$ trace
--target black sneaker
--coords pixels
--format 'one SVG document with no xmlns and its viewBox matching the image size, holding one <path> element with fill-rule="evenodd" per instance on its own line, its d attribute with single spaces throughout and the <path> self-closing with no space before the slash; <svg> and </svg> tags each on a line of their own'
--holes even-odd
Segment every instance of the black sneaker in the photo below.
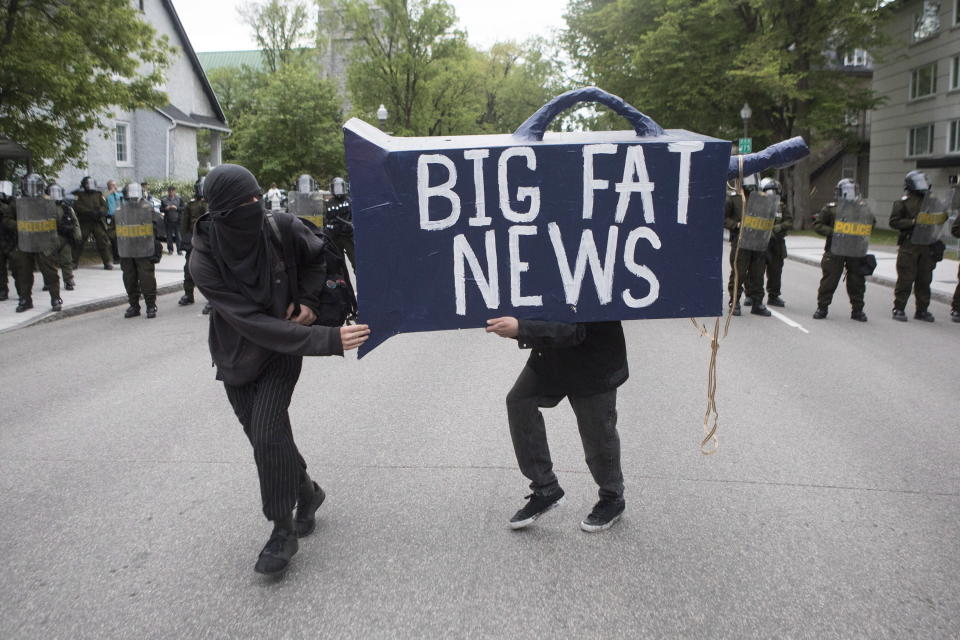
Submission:
<svg viewBox="0 0 960 640">
<path fill-rule="evenodd" d="M 64 286 L 66 290 L 71 291 L 75 289 L 75 281 L 71 280 L 70 281 L 66 281 Z"/>
<path fill-rule="evenodd" d="M 919 310 L 915 312 L 914 319 L 933 323 L 935 320 L 933 314 L 926 310 L 921 311 Z"/>
<path fill-rule="evenodd" d="M 897 321 L 903 322 L 907 322 L 907 318 L 905 313 L 902 309 L 898 309 L 894 308 L 892 312 L 892 318 Z"/>
<path fill-rule="evenodd" d="M 601 499 L 596 504 L 590 514 L 581 522 L 580 527 L 584 532 L 598 532 L 608 529 L 620 519 L 625 509 L 625 501 L 622 499 L 618 500 Z"/>
<path fill-rule="evenodd" d="M 56 312 L 60 312 L 62 309 L 62 299 L 58 297 L 54 298 L 51 298 L 51 305 L 52 311 Z"/>
<path fill-rule="evenodd" d="M 140 307 L 136 305 L 130 305 L 126 310 L 124 314 L 124 318 L 129 319 L 140 315 L 141 311 Z"/>
<path fill-rule="evenodd" d="M 146 318 L 151 319 L 156 318 L 157 314 L 157 309 L 156 305 L 147 305 L 146 310 Z"/>
<path fill-rule="evenodd" d="M 813 319 L 825 319 L 828 314 L 828 307 L 818 307 L 813 315 Z"/>
<path fill-rule="evenodd" d="M 298 537 L 305 537 L 309 535 L 314 531 L 316 522 L 315 517 L 316 512 L 325 500 L 325 493 L 322 489 L 316 482 L 312 482 L 313 489 L 309 496 L 301 496 L 298 502 L 294 524 L 295 532 Z"/>
<path fill-rule="evenodd" d="M 956 323 L 960 323 L 960 310 L 953 310 L 950 315 L 951 321 Z"/>
<path fill-rule="evenodd" d="M 24 312 L 33 308 L 32 298 L 21 298 L 15 310 L 17 314 L 18 313 Z"/>
<path fill-rule="evenodd" d="M 767 305 L 778 307 L 785 307 L 785 301 L 779 296 L 770 296 L 767 301 Z"/>
<path fill-rule="evenodd" d="M 516 530 L 524 528 L 531 524 L 541 516 L 552 509 L 563 504 L 564 500 L 564 490 L 558 489 L 557 491 L 546 496 L 534 493 L 527 496 L 528 501 L 526 505 L 514 514 L 509 523 L 510 528 Z"/>
<path fill-rule="evenodd" d="M 276 576 L 283 573 L 287 568 L 291 559 L 298 552 L 298 541 L 295 533 L 286 529 L 278 528 L 273 531 L 270 538 L 262 550 L 255 565 L 254 570 L 258 573 L 270 576 Z"/>
<path fill-rule="evenodd" d="M 184 294 L 178 301 L 178 305 L 183 306 L 194 304 L 195 301 L 192 295 L 188 295 Z"/>
<path fill-rule="evenodd" d="M 766 306 L 761 302 L 756 302 L 752 305 L 750 313 L 754 315 L 758 315 L 766 317 L 770 317 L 772 314 Z"/>
<path fill-rule="evenodd" d="M 851 319 L 861 322 L 867 322 L 868 318 L 866 314 L 861 310 L 853 310 L 851 313 Z"/>
</svg>

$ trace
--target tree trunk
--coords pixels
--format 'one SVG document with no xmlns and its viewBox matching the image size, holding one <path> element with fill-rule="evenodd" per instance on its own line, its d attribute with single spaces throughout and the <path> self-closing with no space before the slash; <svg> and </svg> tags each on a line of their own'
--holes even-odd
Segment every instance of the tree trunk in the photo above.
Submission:
<svg viewBox="0 0 960 640">
<path fill-rule="evenodd" d="M 794 219 L 794 229 L 806 229 L 812 227 L 812 213 L 810 209 L 810 158 L 809 156 L 784 171 L 784 188 L 786 196 L 786 204 Z"/>
</svg>

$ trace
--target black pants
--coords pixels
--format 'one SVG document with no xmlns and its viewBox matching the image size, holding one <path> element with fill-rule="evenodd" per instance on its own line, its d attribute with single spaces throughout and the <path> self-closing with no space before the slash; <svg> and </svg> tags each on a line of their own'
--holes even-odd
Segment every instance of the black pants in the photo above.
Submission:
<svg viewBox="0 0 960 640">
<path fill-rule="evenodd" d="M 139 306 L 141 294 L 147 306 L 155 306 L 157 297 L 157 287 L 155 275 L 155 265 L 150 258 L 121 258 L 120 264 L 122 269 L 123 281 L 128 297 L 129 304 L 133 306 Z"/>
<path fill-rule="evenodd" d="M 194 294 L 195 286 L 192 276 L 189 269 L 191 250 L 193 249 L 186 249 L 186 256 L 184 266 L 184 280 L 183 285 L 185 294 L 192 298 Z"/>
<path fill-rule="evenodd" d="M 837 256 L 826 250 L 821 260 L 822 276 L 818 292 L 817 303 L 818 307 L 828 308 L 831 303 L 845 268 L 846 270 L 846 287 L 852 310 L 859 311 L 863 310 L 866 284 L 865 279 L 860 270 L 862 266 L 863 258 Z"/>
<path fill-rule="evenodd" d="M 766 263 L 766 274 L 767 284 L 766 289 L 769 298 L 780 297 L 782 284 L 782 275 L 785 259 L 787 254 L 786 247 L 785 238 L 772 237 L 770 243 Z"/>
<path fill-rule="evenodd" d="M 742 293 L 745 288 L 746 296 L 756 301 L 762 302 L 764 295 L 763 283 L 766 264 L 766 252 L 760 251 L 741 250 L 737 255 L 738 242 L 735 238 L 731 241 L 730 254 L 731 271 L 728 283 L 728 292 L 732 302 L 739 302 Z M 736 266 L 738 277 L 738 290 L 734 293 L 734 258 L 736 254 Z"/>
<path fill-rule="evenodd" d="M 952 310 L 955 311 L 960 312 L 960 281 L 958 283 L 952 302 Z M 958 269 L 958 282 L 960 279 L 960 269 Z"/>
<path fill-rule="evenodd" d="M 525 367 L 506 398 L 509 425 L 518 464 L 523 475 L 531 481 L 530 487 L 535 493 L 549 494 L 559 487 L 551 459 L 543 416 L 539 408 L 554 408 L 565 396 L 545 395 L 542 391 L 542 382 L 539 375 L 529 367 Z M 616 389 L 587 397 L 567 396 L 576 416 L 588 468 L 599 488 L 599 497 L 607 499 L 621 499 L 624 491 L 619 438 L 617 430 Z"/>
<path fill-rule="evenodd" d="M 166 221 L 164 223 L 168 253 L 172 253 L 175 245 L 179 254 L 181 242 L 179 232 L 179 228 L 180 224 L 179 221 L 174 222 Z"/>
<path fill-rule="evenodd" d="M 895 290 L 894 308 L 904 310 L 912 290 L 915 297 L 916 311 L 926 311 L 929 305 L 931 297 L 931 284 L 936 263 L 933 252 L 930 246 L 914 245 L 907 241 L 899 248 L 896 262 L 897 278 Z"/>
<path fill-rule="evenodd" d="M 227 396 L 253 448 L 260 484 L 263 512 L 267 519 L 273 521 L 288 517 L 296 506 L 299 487 L 307 479 L 306 464 L 294 442 L 288 411 L 294 389 L 302 369 L 302 357 L 277 354 L 269 363 L 256 381 L 240 386 L 225 385 Z"/>
</svg>

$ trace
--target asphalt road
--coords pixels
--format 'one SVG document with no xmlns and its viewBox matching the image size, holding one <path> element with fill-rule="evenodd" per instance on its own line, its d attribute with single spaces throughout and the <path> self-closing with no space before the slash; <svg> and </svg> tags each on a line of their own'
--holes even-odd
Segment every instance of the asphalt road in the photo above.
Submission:
<svg viewBox="0 0 960 640">
<path fill-rule="evenodd" d="M 626 323 L 632 376 L 618 396 L 628 506 L 624 520 L 605 534 L 584 535 L 577 525 L 596 499 L 568 404 L 546 412 L 555 464 L 569 501 L 524 532 L 510 532 L 506 521 L 522 503 L 527 485 L 515 467 L 502 401 L 526 358 L 512 343 L 475 331 L 411 335 L 391 339 L 364 359 L 309 359 L 294 398 L 292 416 L 299 447 L 328 495 L 315 536 L 305 540 L 284 580 L 265 580 L 251 569 L 270 528 L 261 515 L 252 455 L 210 366 L 200 305 L 178 309 L 175 294 L 161 298 L 159 319 L 122 320 L 119 307 L 0 335 L 3 414 L 0 429 L 0 638 L 550 638 L 956 638 L 960 622 L 960 452 L 958 444 L 960 325 L 949 323 L 947 307 L 934 303 L 935 324 L 892 322 L 890 288 L 868 285 L 866 326 L 850 320 L 842 291 L 827 321 L 812 321 L 818 269 L 787 262 L 784 315 L 803 326 L 750 316 L 736 319 L 720 351 L 720 453 L 707 458 L 699 453 L 709 347 L 687 320 Z"/>
</svg>

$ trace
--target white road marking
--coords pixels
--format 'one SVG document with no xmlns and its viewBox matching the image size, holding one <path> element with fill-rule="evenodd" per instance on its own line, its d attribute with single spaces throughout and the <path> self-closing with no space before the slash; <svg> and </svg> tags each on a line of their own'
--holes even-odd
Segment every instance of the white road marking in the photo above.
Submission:
<svg viewBox="0 0 960 640">
<path fill-rule="evenodd" d="M 772 316 L 778 319 L 783 322 L 789 326 L 797 329 L 801 331 L 806 334 L 810 332 L 801 325 L 783 314 L 768 307 L 772 314 Z"/>
</svg>

